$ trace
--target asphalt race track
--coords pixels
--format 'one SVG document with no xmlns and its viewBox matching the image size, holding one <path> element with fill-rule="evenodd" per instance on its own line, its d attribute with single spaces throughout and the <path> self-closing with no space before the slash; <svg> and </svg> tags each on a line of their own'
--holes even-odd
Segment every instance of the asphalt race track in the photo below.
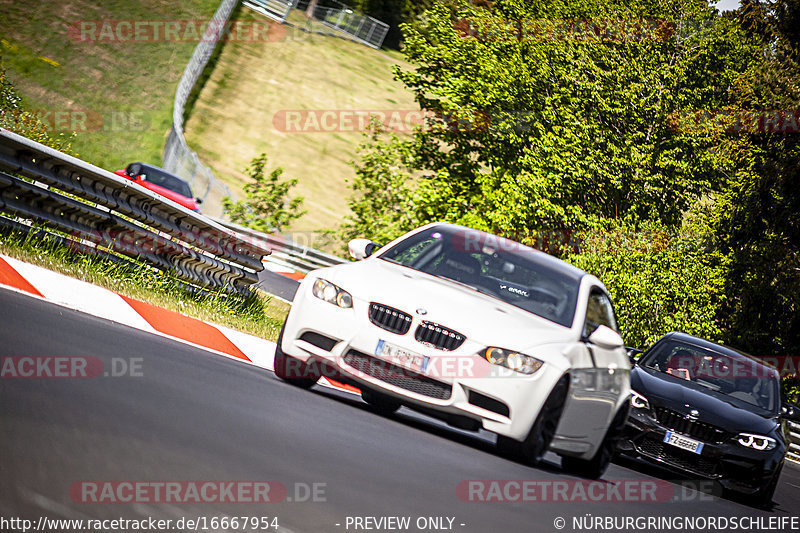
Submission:
<svg viewBox="0 0 800 533">
<path fill-rule="evenodd" d="M 573 516 L 774 516 L 794 516 L 800 509 L 800 467 L 787 463 L 771 511 L 763 511 L 666 482 L 672 476 L 642 465 L 611 466 L 604 480 L 655 481 L 675 491 L 678 501 L 606 502 L 579 501 L 473 502 L 460 499 L 456 489 L 463 480 L 492 480 L 581 481 L 560 471 L 555 456 L 541 468 L 530 468 L 494 454 L 492 435 L 464 433 L 403 409 L 391 419 L 372 414 L 358 397 L 320 388 L 304 392 L 281 382 L 270 372 L 175 342 L 2 289 L 0 293 L 0 356 L 93 356 L 102 360 L 105 370 L 125 375 L 79 379 L 0 378 L 0 516 L 37 518 L 163 518 L 230 516 L 277 517 L 282 530 L 298 532 L 367 531 L 347 526 L 347 517 L 411 516 L 411 531 L 446 530 L 414 525 L 419 517 L 450 517 L 453 531 L 488 532 L 558 531 L 554 525 L 559 516 L 566 520 L 564 531 L 573 531 Z M 72 484 L 91 481 L 278 481 L 288 488 L 287 500 L 280 503 L 85 503 L 69 496 Z M 307 488 L 317 487 L 317 501 L 307 501 Z M 138 368 L 126 375 L 120 361 Z"/>
</svg>

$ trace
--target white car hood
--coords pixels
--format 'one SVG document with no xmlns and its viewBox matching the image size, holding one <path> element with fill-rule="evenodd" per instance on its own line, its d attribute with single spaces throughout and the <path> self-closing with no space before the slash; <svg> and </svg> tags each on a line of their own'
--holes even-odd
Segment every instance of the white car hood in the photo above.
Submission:
<svg viewBox="0 0 800 533">
<path fill-rule="evenodd" d="M 417 318 L 434 322 L 463 334 L 471 341 L 487 346 L 494 346 L 526 352 L 533 347 L 547 344 L 568 342 L 575 335 L 567 328 L 489 296 L 457 284 L 375 258 L 368 260 L 337 266 L 314 273 L 348 291 L 355 299 L 367 302 L 375 302 L 397 308 Z M 418 309 L 426 310 L 426 315 L 417 314 Z"/>
</svg>

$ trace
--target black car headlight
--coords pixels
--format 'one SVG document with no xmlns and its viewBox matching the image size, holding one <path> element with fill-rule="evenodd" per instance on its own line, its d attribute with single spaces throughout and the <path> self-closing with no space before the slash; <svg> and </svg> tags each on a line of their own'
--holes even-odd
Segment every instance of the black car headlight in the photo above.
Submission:
<svg viewBox="0 0 800 533">
<path fill-rule="evenodd" d="M 777 445 L 777 441 L 770 437 L 755 434 L 741 433 L 737 437 L 737 441 L 740 445 L 760 451 L 766 451 L 774 449 Z"/>
<path fill-rule="evenodd" d="M 315 297 L 342 308 L 352 308 L 352 296 L 346 291 L 331 283 L 326 280 L 320 278 L 315 281 L 312 286 L 312 293 Z"/>
<path fill-rule="evenodd" d="M 633 390 L 631 390 L 630 404 L 632 408 L 638 409 L 649 410 L 650 408 L 648 400 L 644 396 Z"/>
<path fill-rule="evenodd" d="M 539 370 L 543 365 L 542 361 L 533 357 L 523 354 L 495 347 L 490 347 L 480 353 L 480 355 L 492 364 L 500 366 L 525 374 L 532 374 Z"/>
</svg>

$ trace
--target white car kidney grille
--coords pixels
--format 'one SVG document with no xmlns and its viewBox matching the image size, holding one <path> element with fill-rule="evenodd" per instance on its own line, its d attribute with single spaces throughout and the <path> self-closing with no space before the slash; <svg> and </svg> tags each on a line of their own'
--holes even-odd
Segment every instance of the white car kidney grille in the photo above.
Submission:
<svg viewBox="0 0 800 533">
<path fill-rule="evenodd" d="M 422 395 L 442 400 L 450 398 L 452 391 L 452 386 L 411 371 L 388 362 L 351 349 L 344 356 L 345 363 L 367 375 L 403 389 Z"/>
<path fill-rule="evenodd" d="M 447 351 L 455 350 L 463 344 L 466 338 L 461 334 L 437 324 L 427 321 L 423 321 L 417 328 L 415 332 L 415 339 L 422 343 L 427 344 L 439 349 Z"/>
<path fill-rule="evenodd" d="M 412 319 L 411 315 L 394 308 L 373 302 L 371 302 L 369 308 L 369 318 L 372 323 L 386 330 L 399 335 L 405 335 L 409 330 L 411 325 Z"/>
</svg>

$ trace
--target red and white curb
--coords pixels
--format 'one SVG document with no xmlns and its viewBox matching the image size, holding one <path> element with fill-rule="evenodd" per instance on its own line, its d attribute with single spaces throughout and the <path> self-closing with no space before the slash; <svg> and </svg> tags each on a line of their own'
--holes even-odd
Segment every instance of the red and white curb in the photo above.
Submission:
<svg viewBox="0 0 800 533">
<path fill-rule="evenodd" d="M 277 273 L 294 280 L 297 281 L 304 279 L 306 273 L 299 272 L 281 264 L 269 261 L 268 259 L 264 259 L 262 263 L 266 269 L 272 272 Z"/>
<path fill-rule="evenodd" d="M 65 307 L 187 344 L 217 355 L 233 359 L 272 371 L 276 346 L 274 342 L 219 325 L 213 324 L 122 295 L 101 287 L 34 265 L 0 254 L 0 286 Z M 320 384 L 351 392 L 356 390 L 321 378 Z"/>
</svg>

